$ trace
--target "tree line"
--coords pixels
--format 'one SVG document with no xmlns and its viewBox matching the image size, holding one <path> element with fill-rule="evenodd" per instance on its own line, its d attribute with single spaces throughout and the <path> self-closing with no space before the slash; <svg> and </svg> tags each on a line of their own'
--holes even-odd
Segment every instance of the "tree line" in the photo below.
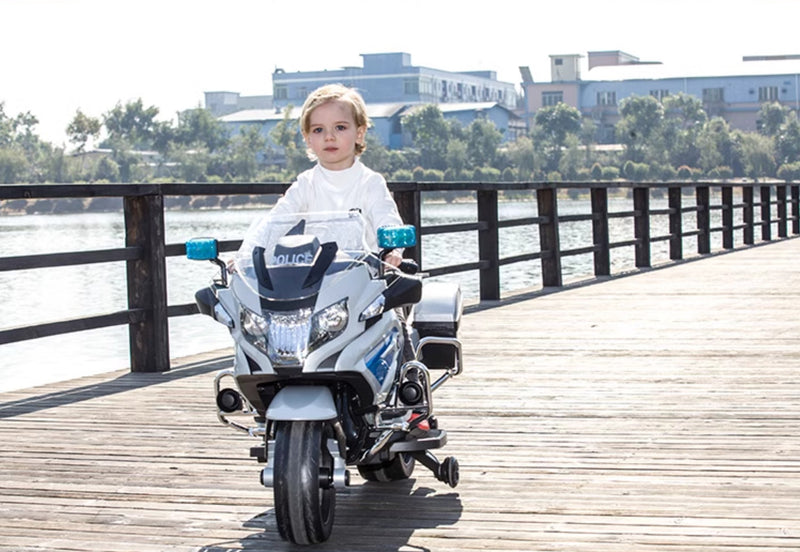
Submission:
<svg viewBox="0 0 800 552">
<path fill-rule="evenodd" d="M 626 179 L 633 180 L 672 180 L 678 178 L 761 178 L 800 179 L 800 125 L 796 112 L 778 103 L 763 103 L 759 115 L 759 130 L 751 132 L 731 128 L 722 117 L 708 115 L 698 99 L 682 93 L 658 99 L 650 96 L 632 96 L 619 103 L 620 117 L 614 128 L 616 148 L 602 148 L 597 142 L 597 124 L 563 102 L 537 111 L 531 132 L 505 144 L 493 122 L 479 118 L 466 126 L 445 117 L 436 105 L 426 105 L 403 117 L 403 128 L 414 146 L 396 150 L 389 150 L 370 134 L 363 162 L 392 180 L 477 181 Z M 175 121 L 158 121 L 159 108 L 144 105 L 141 99 L 117 105 L 99 117 L 92 117 L 78 110 L 66 129 L 73 153 L 42 140 L 36 133 L 37 118 L 31 112 L 9 115 L 0 101 L 0 183 L 31 182 L 155 182 L 162 181 L 207 182 L 250 181 L 287 182 L 312 165 L 296 123 L 287 116 L 272 130 L 268 141 L 256 124 L 233 135 L 207 110 L 200 107 L 179 112 Z M 88 152 L 88 144 L 96 144 L 101 154 Z"/>
</svg>

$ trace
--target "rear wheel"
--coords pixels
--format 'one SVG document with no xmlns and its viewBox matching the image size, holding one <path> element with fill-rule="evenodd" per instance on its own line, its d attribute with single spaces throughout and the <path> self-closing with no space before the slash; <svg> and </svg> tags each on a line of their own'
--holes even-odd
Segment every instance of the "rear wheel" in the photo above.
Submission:
<svg viewBox="0 0 800 552">
<path fill-rule="evenodd" d="M 295 544 L 313 544 L 323 542 L 329 538 L 333 526 L 335 502 L 335 490 L 332 479 L 334 465 L 332 454 L 327 450 L 326 425 L 317 421 L 281 421 L 276 424 L 274 480 L 274 496 L 277 527 L 282 538 Z"/>
<path fill-rule="evenodd" d="M 365 480 L 372 481 L 386 482 L 407 479 L 412 475 L 415 465 L 415 460 L 410 453 L 398 453 L 392 460 L 378 464 L 364 465 L 358 466 L 359 473 Z"/>
</svg>

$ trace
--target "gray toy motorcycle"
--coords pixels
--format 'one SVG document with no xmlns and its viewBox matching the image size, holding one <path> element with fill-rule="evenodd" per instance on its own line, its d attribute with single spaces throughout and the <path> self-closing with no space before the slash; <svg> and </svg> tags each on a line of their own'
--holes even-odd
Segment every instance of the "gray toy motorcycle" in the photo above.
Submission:
<svg viewBox="0 0 800 552">
<path fill-rule="evenodd" d="M 437 479 L 455 488 L 459 479 L 458 461 L 451 456 L 439 461 L 431 451 L 446 445 L 447 435 L 434 417 L 433 392 L 462 371 L 462 350 L 457 335 L 462 309 L 459 285 L 425 282 L 408 262 L 398 270 L 389 270 L 381 261 L 381 253 L 370 251 L 364 240 L 365 221 L 357 211 L 268 217 L 250 227 L 230 269 L 218 257 L 216 239 L 194 239 L 186 243 L 187 258 L 212 261 L 221 267 L 218 280 L 195 294 L 199 310 L 227 327 L 234 341 L 234 367 L 217 373 L 214 384 L 220 422 L 260 440 L 250 454 L 266 465 L 261 472 L 261 484 L 273 488 L 277 527 L 282 538 L 301 545 L 327 541 L 333 528 L 336 492 L 350 484 L 349 467 L 355 466 L 361 476 L 370 481 L 386 482 L 410 478 L 417 462 L 431 470 Z M 416 245 L 414 226 L 380 228 L 377 241 L 382 252 Z"/>
</svg>

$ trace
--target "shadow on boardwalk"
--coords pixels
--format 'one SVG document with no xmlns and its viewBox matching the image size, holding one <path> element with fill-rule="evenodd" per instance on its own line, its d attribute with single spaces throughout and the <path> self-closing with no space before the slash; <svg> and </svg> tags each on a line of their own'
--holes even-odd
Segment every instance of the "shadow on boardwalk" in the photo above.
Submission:
<svg viewBox="0 0 800 552">
<path fill-rule="evenodd" d="M 458 492 L 440 493 L 430 487 L 418 486 L 418 481 L 413 478 L 392 483 L 368 483 L 350 488 L 345 492 L 337 495 L 336 520 L 330 540 L 313 547 L 314 551 L 385 552 L 395 552 L 402 549 L 426 552 L 431 549 L 422 546 L 409 546 L 409 541 L 415 531 L 439 529 L 445 531 L 460 520 L 463 509 Z M 279 537 L 275 519 L 274 509 L 270 509 L 245 522 L 243 526 L 255 533 L 240 539 L 215 543 L 201 548 L 197 552 L 227 552 L 235 550 L 253 551 L 308 550 L 282 541 Z"/>
<path fill-rule="evenodd" d="M 204 373 L 217 371 L 232 366 L 232 356 L 225 356 L 184 364 L 165 373 L 136 373 L 126 372 L 113 379 L 108 379 L 108 373 L 82 379 L 96 382 L 76 387 L 28 397 L 22 399 L 0 403 L 0 419 L 22 415 L 59 407 L 66 405 L 108 396 L 162 383 L 192 377 Z M 42 390 L 49 386 L 41 386 Z"/>
</svg>

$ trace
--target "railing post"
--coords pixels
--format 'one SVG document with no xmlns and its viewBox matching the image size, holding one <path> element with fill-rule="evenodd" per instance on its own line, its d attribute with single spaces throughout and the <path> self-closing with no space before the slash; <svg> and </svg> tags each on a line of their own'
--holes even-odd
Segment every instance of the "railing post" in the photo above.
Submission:
<svg viewBox="0 0 800 552">
<path fill-rule="evenodd" d="M 697 206 L 696 217 L 698 233 L 697 238 L 697 250 L 698 254 L 709 254 L 711 249 L 710 242 L 710 195 L 708 186 L 696 186 L 696 204 Z"/>
<path fill-rule="evenodd" d="M 762 240 L 766 241 L 770 241 L 772 236 L 771 221 L 771 190 L 770 186 L 760 186 L 760 204 Z"/>
<path fill-rule="evenodd" d="M 640 187 L 633 189 L 634 211 L 634 236 L 636 240 L 635 251 L 635 266 L 638 268 L 651 267 L 650 234 L 649 189 Z"/>
<path fill-rule="evenodd" d="M 498 204 L 498 190 L 478 190 L 477 194 L 478 208 L 478 223 L 485 227 L 480 229 L 478 234 L 479 258 L 481 262 L 488 262 L 488 267 L 479 269 L 480 300 L 500 300 L 499 249 Z"/>
<path fill-rule="evenodd" d="M 679 260 L 683 258 L 682 213 L 682 187 L 670 187 L 668 191 L 669 225 L 670 238 L 669 242 L 670 260 Z"/>
<path fill-rule="evenodd" d="M 404 253 L 405 257 L 415 260 L 420 267 L 422 267 L 421 252 L 421 243 L 422 239 L 421 230 L 421 192 L 417 189 L 413 190 L 397 191 L 393 192 L 393 196 L 398 208 L 399 213 L 404 223 L 414 225 L 417 232 L 417 246 L 411 248 L 407 248 Z"/>
<path fill-rule="evenodd" d="M 730 186 L 723 186 L 721 190 L 722 200 L 722 213 L 723 231 L 722 229 L 723 245 L 723 249 L 732 249 L 734 245 L 733 216 L 733 188 Z"/>
<path fill-rule="evenodd" d="M 557 197 L 556 190 L 552 188 L 541 188 L 536 191 L 538 213 L 540 218 L 539 229 L 542 273 L 542 287 L 562 287 L 562 278 Z"/>
<path fill-rule="evenodd" d="M 143 320 L 129 325 L 131 372 L 160 372 L 170 370 L 165 251 L 165 235 L 163 198 L 161 194 L 134 197 L 126 196 L 123 200 L 127 247 L 136 246 L 141 248 L 143 254 L 141 259 L 127 262 L 128 309 L 143 309 Z"/>
<path fill-rule="evenodd" d="M 800 186 L 796 185 L 791 185 L 792 220 L 792 230 L 793 234 L 800 234 Z"/>
<path fill-rule="evenodd" d="M 743 222 L 744 226 L 743 231 L 743 241 L 745 245 L 754 245 L 754 191 L 752 187 L 746 186 L 742 186 L 743 210 Z"/>
<path fill-rule="evenodd" d="M 777 201 L 778 231 L 778 235 L 781 239 L 787 237 L 787 201 L 786 185 L 777 185 L 776 188 Z"/>
<path fill-rule="evenodd" d="M 608 211 L 607 188 L 592 188 L 590 192 L 591 196 L 592 221 L 593 241 L 595 249 L 594 254 L 594 272 L 595 276 L 606 276 L 610 275 L 610 259 Z"/>
</svg>

